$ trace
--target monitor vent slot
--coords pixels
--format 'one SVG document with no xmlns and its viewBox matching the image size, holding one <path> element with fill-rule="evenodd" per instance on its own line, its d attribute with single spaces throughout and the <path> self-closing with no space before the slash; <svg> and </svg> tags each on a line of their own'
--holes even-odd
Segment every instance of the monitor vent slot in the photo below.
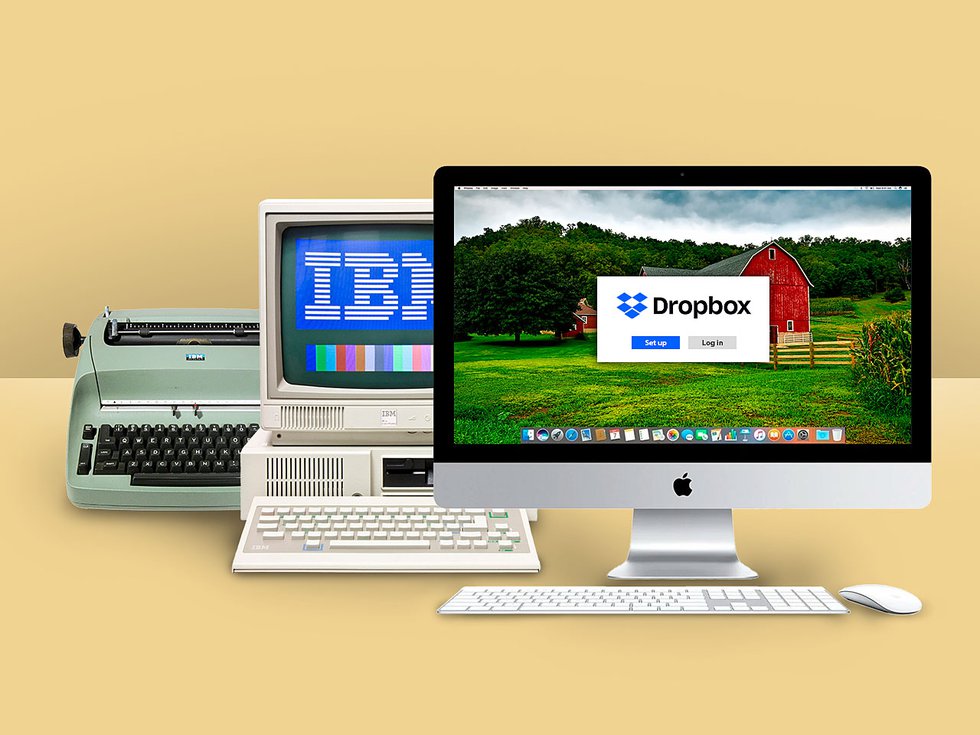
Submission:
<svg viewBox="0 0 980 735">
<path fill-rule="evenodd" d="M 282 430 L 299 431 L 331 431 L 342 430 L 344 425 L 344 409 L 340 406 L 325 406 L 283 405 L 281 411 Z"/>
<path fill-rule="evenodd" d="M 266 495 L 270 497 L 329 497 L 342 496 L 344 488 L 344 461 L 342 457 L 267 457 L 266 462 Z"/>
</svg>

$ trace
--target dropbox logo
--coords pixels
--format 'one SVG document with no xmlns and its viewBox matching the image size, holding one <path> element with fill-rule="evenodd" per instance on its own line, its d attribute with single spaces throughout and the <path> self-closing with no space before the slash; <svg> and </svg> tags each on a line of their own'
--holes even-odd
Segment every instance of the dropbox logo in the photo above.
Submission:
<svg viewBox="0 0 980 735">
<path fill-rule="evenodd" d="M 648 298 L 644 293 L 638 293 L 632 296 L 624 292 L 617 297 L 621 303 L 616 307 L 631 319 L 636 318 L 642 312 L 648 308 L 643 302 Z"/>
</svg>

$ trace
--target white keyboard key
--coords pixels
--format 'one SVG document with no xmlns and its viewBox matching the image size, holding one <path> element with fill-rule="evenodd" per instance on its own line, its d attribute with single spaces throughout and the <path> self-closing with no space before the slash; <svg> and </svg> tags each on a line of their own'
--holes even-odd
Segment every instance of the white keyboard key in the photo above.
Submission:
<svg viewBox="0 0 980 735">
<path fill-rule="evenodd" d="M 280 531 L 265 531 L 263 534 L 263 539 L 270 540 L 280 540 L 284 539 L 284 532 Z"/>
<path fill-rule="evenodd" d="M 442 540 L 438 543 L 440 544 L 440 548 L 452 548 L 453 546 L 453 541 L 451 540 Z"/>
<path fill-rule="evenodd" d="M 345 540 L 333 541 L 329 544 L 331 549 L 429 549 L 429 543 L 425 541 L 403 540 L 399 540 L 395 541 L 391 540 L 375 540 Z"/>
<path fill-rule="evenodd" d="M 264 531 L 273 531 L 278 529 L 278 523 L 260 523 L 256 525 L 257 530 Z"/>
</svg>

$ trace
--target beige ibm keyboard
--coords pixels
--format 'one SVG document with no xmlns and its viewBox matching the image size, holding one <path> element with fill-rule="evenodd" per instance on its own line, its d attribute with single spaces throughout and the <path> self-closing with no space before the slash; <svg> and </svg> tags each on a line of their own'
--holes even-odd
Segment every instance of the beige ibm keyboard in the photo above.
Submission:
<svg viewBox="0 0 980 735">
<path fill-rule="evenodd" d="M 524 509 L 440 508 L 432 498 L 414 497 L 397 500 L 366 496 L 317 499 L 290 499 L 258 497 L 253 500 L 233 563 L 234 572 L 538 572 L 541 567 Z"/>
</svg>

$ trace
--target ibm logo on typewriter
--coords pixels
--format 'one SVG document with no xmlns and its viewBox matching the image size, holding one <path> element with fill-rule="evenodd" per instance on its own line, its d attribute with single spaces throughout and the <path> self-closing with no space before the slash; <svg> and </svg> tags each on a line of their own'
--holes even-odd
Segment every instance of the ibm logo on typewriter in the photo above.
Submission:
<svg viewBox="0 0 980 735">
<path fill-rule="evenodd" d="M 635 318 L 648 308 L 643 302 L 648 298 L 644 293 L 638 293 L 632 296 L 624 292 L 617 297 L 621 303 L 616 307 L 631 319 Z"/>
<path fill-rule="evenodd" d="M 433 273 L 433 240 L 389 241 L 342 241 L 300 237 L 297 241 L 297 327 L 301 329 L 432 329 Z"/>
</svg>

